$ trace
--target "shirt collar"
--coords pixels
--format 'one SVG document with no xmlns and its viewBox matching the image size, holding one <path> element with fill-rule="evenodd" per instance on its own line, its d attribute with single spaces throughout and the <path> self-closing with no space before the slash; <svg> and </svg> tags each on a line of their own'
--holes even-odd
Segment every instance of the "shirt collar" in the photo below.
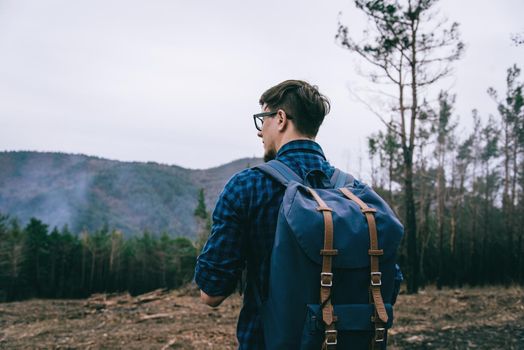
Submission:
<svg viewBox="0 0 524 350">
<path fill-rule="evenodd" d="M 314 141 L 310 140 L 294 140 L 285 144 L 281 147 L 277 153 L 276 158 L 283 156 L 286 153 L 296 152 L 298 151 L 310 153 L 315 153 L 321 156 L 324 160 L 326 159 L 322 149 L 319 144 Z"/>
</svg>

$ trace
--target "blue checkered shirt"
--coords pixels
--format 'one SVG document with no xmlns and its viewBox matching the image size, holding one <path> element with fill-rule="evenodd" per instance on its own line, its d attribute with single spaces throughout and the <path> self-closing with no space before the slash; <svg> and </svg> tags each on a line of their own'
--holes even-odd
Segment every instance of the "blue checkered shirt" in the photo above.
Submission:
<svg viewBox="0 0 524 350">
<path fill-rule="evenodd" d="M 237 328 L 237 336 L 239 343 L 239 349 L 264 349 L 263 332 L 255 296 L 259 295 L 263 298 L 267 295 L 269 271 L 269 260 L 275 236 L 278 212 L 286 188 L 256 168 L 243 170 L 232 177 L 226 185 L 217 202 L 213 215 L 213 223 L 211 233 L 197 261 L 195 272 L 195 280 L 200 289 L 210 296 L 227 296 L 234 292 L 242 278 L 244 268 L 247 267 L 247 281 L 244 291 L 244 303 L 240 313 Z M 312 140 L 296 140 L 283 145 L 275 157 L 284 163 L 304 179 L 311 170 L 320 170 L 330 178 L 335 170 L 327 161 L 320 146 Z M 314 181 L 321 181 L 313 177 L 311 185 L 317 187 L 322 186 Z"/>
</svg>

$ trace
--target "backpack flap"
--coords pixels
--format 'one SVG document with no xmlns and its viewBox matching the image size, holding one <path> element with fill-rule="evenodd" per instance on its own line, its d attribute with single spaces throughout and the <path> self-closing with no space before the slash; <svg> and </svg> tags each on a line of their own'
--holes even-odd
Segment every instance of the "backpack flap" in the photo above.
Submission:
<svg viewBox="0 0 524 350">
<path fill-rule="evenodd" d="M 338 249 L 338 255 L 333 258 L 333 268 L 364 268 L 369 266 L 370 261 L 368 253 L 369 245 L 369 234 L 367 222 L 358 205 L 352 201 L 344 197 L 342 193 L 335 189 L 320 189 L 316 191 L 332 210 L 334 230 L 334 249 Z M 289 184 L 282 203 L 282 207 L 286 220 L 298 243 L 309 259 L 319 265 L 323 262 L 319 251 L 323 248 L 324 220 L 322 213 L 317 210 L 318 205 L 305 186 L 293 182 Z M 384 250 L 384 255 L 380 258 L 381 262 L 389 261 L 395 258 L 397 249 L 404 229 L 395 215 L 386 203 L 368 186 L 359 184 L 352 191 L 369 206 L 377 210 L 375 216 L 378 234 L 379 248 Z"/>
</svg>

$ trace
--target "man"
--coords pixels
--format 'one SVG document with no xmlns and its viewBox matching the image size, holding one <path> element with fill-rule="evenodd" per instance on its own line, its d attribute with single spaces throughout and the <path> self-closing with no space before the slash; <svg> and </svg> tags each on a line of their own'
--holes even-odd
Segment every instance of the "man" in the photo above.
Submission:
<svg viewBox="0 0 524 350">
<path fill-rule="evenodd" d="M 201 290 L 201 300 L 211 306 L 217 306 L 236 289 L 243 270 L 247 266 L 247 285 L 245 290 L 243 307 L 240 313 L 237 328 L 237 335 L 240 349 L 264 349 L 264 339 L 256 297 L 267 295 L 269 263 L 277 222 L 278 212 L 285 190 L 283 186 L 258 169 L 253 168 L 244 170 L 236 174 L 226 185 L 218 200 L 213 215 L 213 224 L 211 234 L 198 259 L 195 272 L 195 280 Z M 275 158 L 281 161 L 304 179 L 316 170 L 320 170 L 330 178 L 335 170 L 327 161 L 320 146 L 314 140 L 322 123 L 331 108 L 328 99 L 320 93 L 316 87 L 300 80 L 287 80 L 267 90 L 260 98 L 262 113 L 254 115 L 255 125 L 264 147 L 264 158 L 266 162 Z M 323 180 L 314 178 L 308 179 L 314 183 Z"/>
</svg>

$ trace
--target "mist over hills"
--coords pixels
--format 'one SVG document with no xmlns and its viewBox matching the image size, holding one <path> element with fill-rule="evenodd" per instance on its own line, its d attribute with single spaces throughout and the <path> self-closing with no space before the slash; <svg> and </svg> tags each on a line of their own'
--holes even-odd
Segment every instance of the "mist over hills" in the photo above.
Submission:
<svg viewBox="0 0 524 350">
<path fill-rule="evenodd" d="M 178 166 L 164 165 L 156 163 L 124 162 L 83 155 L 18 151 L 16 152 L 0 152 L 0 213 L 17 217 L 23 225 L 32 217 L 36 217 L 51 227 L 68 225 L 71 231 L 77 233 L 85 229 L 92 231 L 99 229 L 105 225 L 123 231 L 128 237 L 146 230 L 154 233 L 167 232 L 174 236 L 195 237 L 197 226 L 193 213 L 197 203 L 199 189 L 204 187 L 207 207 L 211 212 L 218 196 L 224 185 L 233 174 L 247 167 L 253 166 L 262 162 L 261 158 L 243 158 L 218 167 L 200 170 L 186 169 Z"/>
</svg>

